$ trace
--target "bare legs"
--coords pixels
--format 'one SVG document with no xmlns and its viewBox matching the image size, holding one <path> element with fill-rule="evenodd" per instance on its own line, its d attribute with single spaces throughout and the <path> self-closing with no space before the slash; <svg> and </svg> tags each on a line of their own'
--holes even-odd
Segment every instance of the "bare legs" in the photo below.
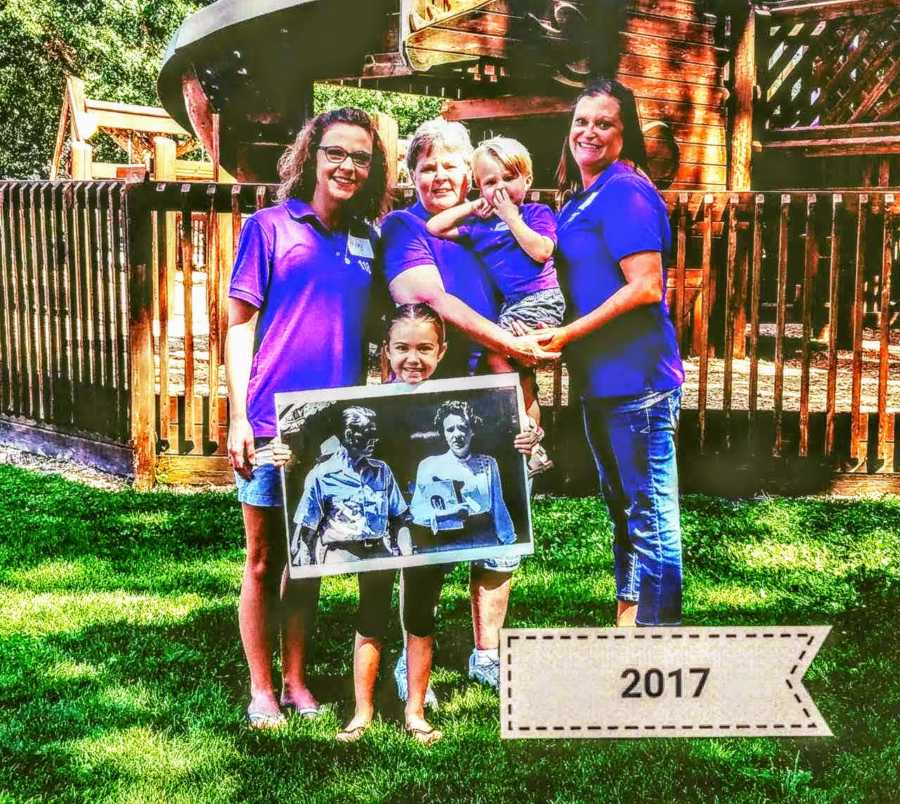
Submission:
<svg viewBox="0 0 900 804">
<path fill-rule="evenodd" d="M 520 383 L 522 388 L 525 408 L 527 415 L 533 419 L 537 425 L 540 425 L 541 414 L 538 402 L 536 378 L 532 371 L 524 370 L 520 372 Z M 502 373 L 518 372 L 520 370 L 503 356 L 492 352 L 486 356 L 486 363 L 493 374 Z"/>
<path fill-rule="evenodd" d="M 424 715 L 425 697 L 431 673 L 433 652 L 433 636 L 420 637 L 408 633 L 407 638 L 407 669 L 408 697 L 405 709 L 405 715 L 407 727 L 427 731 L 431 728 Z"/>
<path fill-rule="evenodd" d="M 499 634 L 506 617 L 511 586 L 511 572 L 496 572 L 472 565 L 470 577 L 470 597 L 475 647 L 479 650 L 499 650 Z"/>
<path fill-rule="evenodd" d="M 279 584 L 285 564 L 286 547 L 284 543 L 283 524 L 280 509 L 260 507 L 243 504 L 242 509 L 247 547 L 247 553 L 239 601 L 239 625 L 241 638 L 249 669 L 251 700 L 249 710 L 274 716 L 279 714 L 279 704 L 274 692 L 272 661 L 274 637 L 279 621 Z M 282 637 L 284 654 L 293 656 L 295 663 L 289 675 L 287 658 L 284 674 L 285 691 L 294 695 L 305 689 L 313 706 L 316 701 L 306 688 L 302 673 L 306 629 L 302 624 L 311 622 L 318 596 L 318 581 L 313 590 L 307 588 L 304 603 L 307 610 L 291 612 L 302 623 L 291 631 L 287 627 Z"/>
<path fill-rule="evenodd" d="M 318 708 L 318 703 L 308 687 L 305 671 L 309 638 L 313 629 L 319 594 L 320 578 L 289 581 L 286 567 L 282 579 L 282 598 L 284 609 L 281 639 L 282 643 L 282 688 L 281 703 L 298 711 L 310 711 Z"/>
</svg>

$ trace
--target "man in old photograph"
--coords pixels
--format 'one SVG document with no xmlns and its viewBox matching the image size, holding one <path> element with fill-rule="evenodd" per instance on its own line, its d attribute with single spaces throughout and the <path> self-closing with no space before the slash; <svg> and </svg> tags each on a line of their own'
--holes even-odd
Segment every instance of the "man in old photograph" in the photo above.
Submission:
<svg viewBox="0 0 900 804">
<path fill-rule="evenodd" d="M 369 408 L 351 405 L 342 412 L 342 435 L 335 441 L 336 451 L 324 457 L 307 475 L 302 496 L 293 519 L 295 527 L 290 544 L 291 562 L 295 567 L 402 555 L 398 542 L 409 510 L 388 464 L 372 457 L 378 440 L 376 414 Z"/>
</svg>

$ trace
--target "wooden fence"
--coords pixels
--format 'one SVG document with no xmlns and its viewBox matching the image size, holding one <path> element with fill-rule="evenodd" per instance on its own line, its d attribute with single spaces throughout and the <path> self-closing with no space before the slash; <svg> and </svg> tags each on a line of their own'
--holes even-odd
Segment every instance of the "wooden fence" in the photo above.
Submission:
<svg viewBox="0 0 900 804">
<path fill-rule="evenodd" d="M 33 447 L 48 446 L 115 471 L 131 471 L 128 329 L 129 323 L 127 275 L 125 257 L 124 185 L 120 182 L 4 182 L 0 184 L 0 418 L 1 437 Z"/>
<path fill-rule="evenodd" d="M 679 449 L 687 477 L 744 476 L 736 491 L 758 489 L 762 476 L 806 478 L 810 489 L 833 487 L 835 479 L 898 489 L 900 453 L 895 436 L 900 400 L 900 334 L 897 329 L 898 205 L 891 192 L 664 194 L 672 215 L 674 256 L 668 279 L 670 307 L 680 336 L 688 374 Z M 129 451 L 138 483 L 228 481 L 225 451 L 227 416 L 223 368 L 228 279 L 243 216 L 274 201 L 272 186 L 183 183 L 12 183 L 0 184 L 3 316 L 0 320 L 2 427 L 35 428 Z M 570 405 L 564 366 L 540 375 L 551 440 L 569 460 L 550 485 L 560 490 L 588 490 L 594 480 L 578 427 L 577 405 Z"/>
</svg>

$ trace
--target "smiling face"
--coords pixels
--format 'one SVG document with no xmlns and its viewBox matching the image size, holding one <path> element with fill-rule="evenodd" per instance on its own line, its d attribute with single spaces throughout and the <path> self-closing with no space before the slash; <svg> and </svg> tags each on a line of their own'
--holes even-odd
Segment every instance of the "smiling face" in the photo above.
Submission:
<svg viewBox="0 0 900 804">
<path fill-rule="evenodd" d="M 385 351 L 393 373 L 398 381 L 413 384 L 417 384 L 429 378 L 446 351 L 446 343 L 441 343 L 435 326 L 431 322 L 413 319 L 401 319 L 393 324 L 389 332 Z"/>
<path fill-rule="evenodd" d="M 620 114 L 620 103 L 609 95 L 601 94 L 582 98 L 576 105 L 569 134 L 568 143 L 571 154 L 581 173 L 583 187 L 587 187 L 607 167 L 618 159 L 623 149 L 623 125 Z"/>
<path fill-rule="evenodd" d="M 458 151 L 448 149 L 442 146 L 436 146 L 420 156 L 412 176 L 419 200 L 429 213 L 434 214 L 462 203 L 465 199 L 469 185 L 469 169 L 463 154 Z"/>
<path fill-rule="evenodd" d="M 473 434 L 470 424 L 465 418 L 451 413 L 445 417 L 443 424 L 444 437 L 452 453 L 458 458 L 467 458 L 470 453 Z"/>
<path fill-rule="evenodd" d="M 350 200 L 364 184 L 369 174 L 370 166 L 360 167 L 354 163 L 348 154 L 357 152 L 373 154 L 373 143 L 371 135 L 364 129 L 355 125 L 344 123 L 334 123 L 326 129 L 322 136 L 316 156 L 316 183 L 313 199 L 313 205 L 320 209 L 333 209 Z M 323 148 L 338 146 L 348 153 L 347 157 L 340 163 L 330 162 Z"/>
<path fill-rule="evenodd" d="M 511 201 L 518 206 L 522 204 L 531 185 L 532 181 L 531 177 L 518 173 L 514 170 L 505 167 L 498 161 L 488 154 L 480 154 L 473 165 L 473 170 L 476 182 L 484 198 L 493 205 L 494 194 L 500 189 L 505 189 Z"/>
</svg>

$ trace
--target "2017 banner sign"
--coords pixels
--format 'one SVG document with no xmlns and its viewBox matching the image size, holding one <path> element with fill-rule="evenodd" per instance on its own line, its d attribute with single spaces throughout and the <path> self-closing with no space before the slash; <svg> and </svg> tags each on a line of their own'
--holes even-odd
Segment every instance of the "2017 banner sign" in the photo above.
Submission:
<svg viewBox="0 0 900 804">
<path fill-rule="evenodd" d="M 830 631 L 830 626 L 801 627 L 720 627 L 565 629 L 506 629 L 501 632 L 501 734 L 502 738 L 594 738 L 758 736 L 831 736 L 831 731 L 802 684 L 803 676 Z"/>
</svg>

